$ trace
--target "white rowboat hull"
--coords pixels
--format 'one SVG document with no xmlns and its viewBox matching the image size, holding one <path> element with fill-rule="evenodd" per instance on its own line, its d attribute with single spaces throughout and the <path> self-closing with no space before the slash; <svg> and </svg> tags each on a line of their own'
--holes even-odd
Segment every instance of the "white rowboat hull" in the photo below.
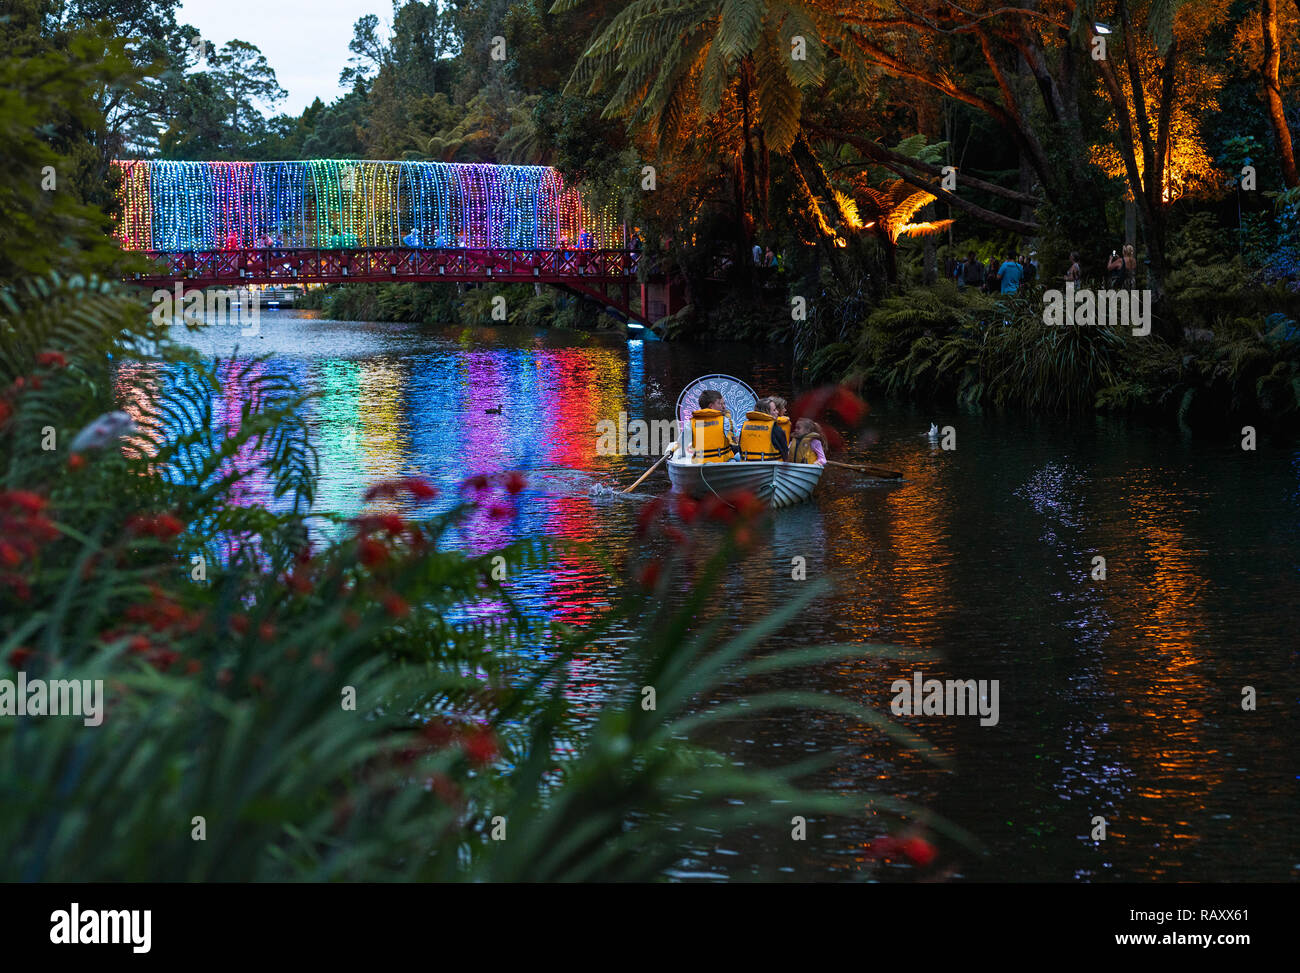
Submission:
<svg viewBox="0 0 1300 973">
<path fill-rule="evenodd" d="M 811 497 L 825 468 L 815 464 L 801 464 L 776 461 L 733 461 L 709 464 L 685 462 L 674 457 L 668 460 L 668 472 L 675 491 L 699 498 L 735 490 L 748 490 L 770 507 L 778 509 L 806 501 Z"/>
</svg>

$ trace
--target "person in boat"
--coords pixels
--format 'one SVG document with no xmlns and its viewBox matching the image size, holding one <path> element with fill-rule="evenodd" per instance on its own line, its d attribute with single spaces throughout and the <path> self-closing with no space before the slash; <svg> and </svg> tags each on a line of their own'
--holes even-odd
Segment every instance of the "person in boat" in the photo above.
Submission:
<svg viewBox="0 0 1300 973">
<path fill-rule="evenodd" d="M 790 461 L 795 463 L 814 464 L 822 466 L 826 465 L 825 439 L 819 425 L 811 419 L 801 417 L 794 427 L 794 438 L 791 443 L 789 453 Z"/>
<path fill-rule="evenodd" d="M 725 422 L 729 414 L 722 392 L 707 388 L 699 396 L 699 409 L 692 412 L 690 419 L 692 450 L 697 460 L 706 463 L 716 463 L 730 460 L 736 448 L 726 433 Z"/>
<path fill-rule="evenodd" d="M 784 460 L 787 452 L 788 441 L 777 421 L 773 396 L 758 400 L 753 411 L 749 412 L 741 429 L 739 444 L 739 458 L 743 461 L 763 461 Z"/>
<path fill-rule="evenodd" d="M 788 404 L 785 398 L 773 395 L 768 397 L 773 410 L 771 414 L 776 417 L 777 425 L 788 444 L 792 438 L 791 421 L 787 414 Z"/>
</svg>

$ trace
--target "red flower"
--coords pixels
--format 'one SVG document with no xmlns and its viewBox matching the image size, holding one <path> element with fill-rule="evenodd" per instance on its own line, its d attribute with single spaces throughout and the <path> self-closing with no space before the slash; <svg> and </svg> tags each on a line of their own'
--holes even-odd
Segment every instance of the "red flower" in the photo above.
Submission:
<svg viewBox="0 0 1300 973">
<path fill-rule="evenodd" d="M 677 512 L 680 518 L 685 522 L 689 524 L 698 516 L 700 507 L 698 501 L 686 494 L 677 494 L 675 498 Z"/>
<path fill-rule="evenodd" d="M 23 561 L 23 554 L 12 544 L 6 541 L 0 541 L 0 561 L 10 567 L 15 567 Z"/>
<path fill-rule="evenodd" d="M 150 661 L 152 665 L 160 671 L 166 671 L 179 658 L 179 654 L 173 650 L 165 649 L 159 649 L 153 656 Z"/>
<path fill-rule="evenodd" d="M 232 631 L 239 635 L 243 635 L 248 631 L 249 621 L 248 617 L 241 613 L 236 613 L 230 617 L 228 625 Z"/>
<path fill-rule="evenodd" d="M 526 486 L 527 481 L 523 475 L 516 471 L 511 471 L 505 475 L 503 482 L 507 492 L 512 495 L 516 495 L 522 491 Z"/>
<path fill-rule="evenodd" d="M 387 560 L 389 552 L 386 546 L 380 542 L 368 537 L 361 539 L 359 546 L 359 558 L 365 566 L 372 567 Z"/>
<path fill-rule="evenodd" d="M 750 491 L 741 489 L 729 492 L 723 495 L 722 499 L 734 508 L 738 517 L 742 519 L 751 519 L 764 511 L 765 507 L 762 501 Z"/>
<path fill-rule="evenodd" d="M 659 497 L 645 504 L 638 513 L 637 524 L 635 533 L 637 537 L 645 536 L 651 524 L 660 513 L 665 503 L 665 498 Z"/>
<path fill-rule="evenodd" d="M 265 621 L 259 624 L 258 631 L 258 636 L 262 641 L 269 642 L 274 640 L 276 633 L 276 629 L 273 623 Z"/>
<path fill-rule="evenodd" d="M 400 535 L 405 530 L 406 524 L 401 516 L 394 514 L 383 514 L 374 518 L 378 526 L 393 536 Z"/>
<path fill-rule="evenodd" d="M 69 470 L 77 471 L 83 468 L 85 464 L 85 459 L 83 455 L 79 453 L 74 453 L 69 456 L 68 463 Z"/>
<path fill-rule="evenodd" d="M 169 513 L 164 513 L 155 518 L 154 529 L 157 535 L 161 538 L 177 536 L 184 531 L 184 524 L 176 517 Z"/>
<path fill-rule="evenodd" d="M 929 841 L 920 837 L 913 837 L 903 841 L 900 846 L 902 853 L 916 865 L 923 867 L 931 863 L 937 856 L 937 850 Z"/>
<path fill-rule="evenodd" d="M 827 405 L 827 409 L 836 414 L 846 423 L 851 426 L 858 424 L 865 416 L 869 410 L 867 404 L 856 394 L 843 385 L 834 387 Z"/>
<path fill-rule="evenodd" d="M 34 492 L 19 490 L 0 492 L 0 507 L 10 507 L 19 509 L 28 514 L 37 514 L 47 506 L 47 500 Z"/>
<path fill-rule="evenodd" d="M 466 732 L 462 740 L 462 746 L 466 755 L 472 763 L 481 766 L 490 763 L 498 757 L 499 751 L 497 740 L 491 730 L 485 727 L 475 727 Z"/>
<path fill-rule="evenodd" d="M 500 504 L 492 504 L 489 508 L 487 512 L 488 517 L 495 520 L 506 519 L 511 515 L 511 508 Z"/>
<path fill-rule="evenodd" d="M 435 774 L 429 780 L 429 784 L 434 793 L 446 804 L 459 804 L 461 800 L 461 792 L 455 783 L 444 774 Z"/>
<path fill-rule="evenodd" d="M 699 517 L 703 520 L 715 520 L 725 523 L 729 523 L 734 519 L 735 513 L 734 509 L 717 496 L 711 494 L 699 503 Z"/>
<path fill-rule="evenodd" d="M 23 668 L 27 661 L 36 654 L 33 649 L 21 646 L 12 651 L 8 656 L 8 660 L 10 664 L 15 670 Z"/>
<path fill-rule="evenodd" d="M 36 362 L 39 366 L 64 368 L 67 364 L 66 358 L 61 352 L 55 351 L 45 351 L 40 353 L 36 357 Z"/>
<path fill-rule="evenodd" d="M 481 474 L 477 474 L 467 478 L 462 484 L 462 489 L 471 488 L 480 492 L 487 489 L 489 485 L 489 481 L 487 476 Z"/>
<path fill-rule="evenodd" d="M 900 850 L 900 841 L 892 836 L 884 836 L 868 843 L 864 849 L 864 854 L 871 858 L 890 858 L 896 856 Z"/>
<path fill-rule="evenodd" d="M 925 867 L 936 859 L 938 852 L 934 845 L 924 838 L 915 835 L 905 838 L 887 836 L 874 840 L 867 845 L 865 851 L 868 857 L 892 859 L 902 857 L 919 867 Z"/>
<path fill-rule="evenodd" d="M 410 612 L 410 606 L 408 602 L 399 595 L 393 592 L 388 592 L 383 596 L 382 601 L 384 607 L 388 614 L 395 618 L 405 618 Z"/>
<path fill-rule="evenodd" d="M 372 501 L 381 497 L 395 497 L 402 493 L 408 493 L 417 500 L 426 500 L 433 499 L 438 495 L 438 491 L 422 478 L 416 477 L 407 477 L 398 479 L 382 481 L 370 487 L 364 495 L 366 501 Z"/>
<path fill-rule="evenodd" d="M 184 524 L 176 517 L 168 512 L 153 516 L 136 515 L 128 518 L 125 525 L 127 532 L 143 536 L 152 536 L 163 539 L 177 536 L 184 531 Z"/>
<path fill-rule="evenodd" d="M 656 585 L 661 575 L 662 567 L 658 560 L 652 560 L 642 567 L 638 574 L 638 583 L 643 587 L 649 589 L 653 589 Z"/>
<path fill-rule="evenodd" d="M 412 497 L 418 500 L 428 500 L 438 497 L 438 490 L 422 478 L 410 478 L 407 482 L 407 487 Z"/>
<path fill-rule="evenodd" d="M 436 718 L 429 720 L 421 730 L 421 736 L 434 748 L 442 748 L 451 742 L 455 736 L 454 729 L 444 720 Z"/>
<path fill-rule="evenodd" d="M 146 637 L 141 635 L 137 635 L 132 637 L 128 643 L 128 651 L 135 654 L 142 654 L 148 652 L 153 647 L 151 641 Z"/>
</svg>

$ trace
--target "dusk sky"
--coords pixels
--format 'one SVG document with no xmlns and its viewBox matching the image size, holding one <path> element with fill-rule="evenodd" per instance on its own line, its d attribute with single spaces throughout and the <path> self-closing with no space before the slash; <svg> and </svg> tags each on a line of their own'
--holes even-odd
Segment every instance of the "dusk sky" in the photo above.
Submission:
<svg viewBox="0 0 1300 973">
<path fill-rule="evenodd" d="M 200 30 L 205 39 L 219 45 L 236 38 L 258 45 L 288 96 L 275 110 L 297 115 L 318 96 L 327 103 L 344 93 L 337 82 L 350 54 L 347 47 L 356 21 L 369 12 L 378 15 L 385 25 L 391 22 L 391 0 L 281 0 L 275 4 L 262 0 L 184 0 L 177 16 L 178 22 L 189 23 Z"/>
</svg>

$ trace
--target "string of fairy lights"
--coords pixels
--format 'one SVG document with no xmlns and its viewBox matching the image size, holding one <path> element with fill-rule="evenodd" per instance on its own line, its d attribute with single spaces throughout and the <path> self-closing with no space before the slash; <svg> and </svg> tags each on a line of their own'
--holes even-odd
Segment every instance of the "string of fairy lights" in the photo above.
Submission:
<svg viewBox="0 0 1300 973">
<path fill-rule="evenodd" d="M 113 162 L 120 171 L 118 240 L 124 249 L 163 252 L 238 249 L 266 245 L 317 248 L 352 248 L 402 246 L 533 249 L 555 249 L 567 246 L 618 249 L 625 244 L 613 203 L 597 203 L 572 186 L 566 186 L 558 171 L 542 166 L 340 160 L 264 162 L 189 162 L 130 160 Z"/>
</svg>

